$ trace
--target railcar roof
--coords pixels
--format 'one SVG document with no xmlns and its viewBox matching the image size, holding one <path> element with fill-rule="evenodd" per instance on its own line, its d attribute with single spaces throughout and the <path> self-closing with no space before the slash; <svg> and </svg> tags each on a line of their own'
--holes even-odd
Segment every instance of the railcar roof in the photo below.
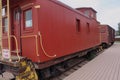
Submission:
<svg viewBox="0 0 120 80">
<path fill-rule="evenodd" d="M 75 8 L 78 9 L 90 9 L 96 13 L 98 12 L 91 7 L 82 7 L 80 8 Z"/>
<path fill-rule="evenodd" d="M 89 19 L 91 19 L 89 17 L 85 15 L 81 12 L 67 5 L 62 2 L 55 0 L 50 0 L 53 2 L 57 4 L 66 8 L 79 14 Z"/>
<path fill-rule="evenodd" d="M 115 29 L 109 25 L 105 24 L 101 24 L 100 26 L 107 27 L 109 27 L 113 29 L 114 31 Z"/>
<path fill-rule="evenodd" d="M 66 8 L 79 14 L 89 19 L 89 17 L 88 17 L 81 12 L 73 8 L 72 8 L 69 6 L 59 1 L 55 0 L 49 0 L 51 1 Z M 16 3 L 22 0 L 10 0 L 10 3 Z M 6 5 L 7 1 L 8 0 L 2 0 L 3 6 Z M 90 9 L 94 10 L 96 12 L 93 8 Z"/>
<path fill-rule="evenodd" d="M 14 3 L 21 1 L 19 0 L 9 0 L 10 2 L 11 4 L 11 2 Z M 6 5 L 7 1 L 8 0 L 2 0 L 3 6 Z"/>
</svg>

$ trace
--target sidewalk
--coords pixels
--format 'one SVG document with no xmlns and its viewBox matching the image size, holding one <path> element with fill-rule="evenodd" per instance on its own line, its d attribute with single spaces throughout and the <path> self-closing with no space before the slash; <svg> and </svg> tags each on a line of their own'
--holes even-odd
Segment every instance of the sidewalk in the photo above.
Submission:
<svg viewBox="0 0 120 80">
<path fill-rule="evenodd" d="M 118 42 L 113 45 L 113 46 L 106 50 L 101 54 L 97 57 L 91 61 L 75 72 L 70 75 L 63 80 L 120 80 L 120 42 L 119 44 Z"/>
</svg>

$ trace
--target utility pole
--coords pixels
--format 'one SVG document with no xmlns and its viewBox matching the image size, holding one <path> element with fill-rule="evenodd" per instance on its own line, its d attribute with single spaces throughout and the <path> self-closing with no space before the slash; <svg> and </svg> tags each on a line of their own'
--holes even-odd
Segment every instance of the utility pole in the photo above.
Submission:
<svg viewBox="0 0 120 80">
<path fill-rule="evenodd" d="M 120 36 L 120 23 L 118 23 L 118 33 Z"/>
</svg>

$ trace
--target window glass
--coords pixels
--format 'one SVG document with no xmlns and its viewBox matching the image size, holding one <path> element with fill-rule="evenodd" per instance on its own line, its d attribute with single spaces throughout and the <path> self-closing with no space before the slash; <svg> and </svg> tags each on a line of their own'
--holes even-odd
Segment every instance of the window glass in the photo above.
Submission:
<svg viewBox="0 0 120 80">
<path fill-rule="evenodd" d="M 90 23 L 85 24 L 87 25 L 87 32 L 90 32 Z"/>
<path fill-rule="evenodd" d="M 5 16 L 6 14 L 6 7 L 2 8 L 2 16 Z"/>
<path fill-rule="evenodd" d="M 89 16 L 89 11 L 85 11 L 85 14 L 88 18 Z"/>
<path fill-rule="evenodd" d="M 30 9 L 28 10 L 26 10 L 25 13 L 25 26 L 26 28 L 31 27 L 32 27 L 33 23 L 32 22 L 32 10 Z"/>
<path fill-rule="evenodd" d="M 105 33 L 105 29 L 101 29 L 101 33 Z"/>
<path fill-rule="evenodd" d="M 78 19 L 76 19 L 76 28 L 77 32 L 80 32 L 80 20 Z"/>
<path fill-rule="evenodd" d="M 15 12 L 15 20 L 18 21 L 20 20 L 20 13 L 19 12 Z"/>
<path fill-rule="evenodd" d="M 7 32 L 8 30 L 8 19 L 6 18 L 4 18 L 3 21 L 4 28 L 4 32 Z"/>
<path fill-rule="evenodd" d="M 91 17 L 94 18 L 94 14 L 92 12 Z"/>
<path fill-rule="evenodd" d="M 8 31 L 8 25 L 7 12 L 7 7 L 3 7 L 2 10 L 2 20 L 3 32 L 4 33 Z"/>
</svg>

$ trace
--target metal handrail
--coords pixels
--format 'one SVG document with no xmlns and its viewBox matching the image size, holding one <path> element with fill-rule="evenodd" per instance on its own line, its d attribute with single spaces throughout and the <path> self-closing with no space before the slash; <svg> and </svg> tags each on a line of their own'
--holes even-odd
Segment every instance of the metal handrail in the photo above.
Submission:
<svg viewBox="0 0 120 80">
<path fill-rule="evenodd" d="M 20 61 L 19 50 L 18 49 L 18 45 L 17 38 L 13 35 L 9 36 L 13 38 L 14 38 L 16 46 L 16 51 L 18 59 L 18 63 Z"/>
<path fill-rule="evenodd" d="M 56 55 L 49 55 L 45 50 L 43 46 L 42 34 L 40 32 L 40 30 L 38 34 L 40 38 L 40 44 L 43 51 L 45 55 L 46 56 L 50 58 L 56 57 L 58 55 L 54 54 Z"/>
<path fill-rule="evenodd" d="M 16 51 L 18 59 L 19 62 L 20 60 L 19 52 L 17 39 L 14 35 L 10 35 L 10 38 L 14 38 L 16 47 Z M 4 37 L 1 39 L 8 39 L 8 37 Z M 11 55 L 9 60 L 13 61 L 12 60 Z M 12 52 L 11 50 L 10 52 Z M 3 59 L 4 59 L 4 58 L 3 57 Z"/>
<path fill-rule="evenodd" d="M 49 55 L 45 50 L 43 46 L 42 36 L 40 32 L 38 34 L 40 38 L 40 43 L 42 50 L 46 56 L 52 58 L 57 56 L 55 55 Z M 37 56 L 39 56 L 38 47 L 38 36 L 36 35 L 30 35 L 26 36 L 21 36 L 21 38 L 26 38 L 35 37 L 36 39 L 36 52 Z"/>
<path fill-rule="evenodd" d="M 1 41 L 0 40 L 1 49 L 1 56 L 2 54 L 2 0 L 0 0 L 0 33 L 1 37 L 0 35 Z M 3 57 L 2 56 L 2 58 L 3 58 Z"/>
</svg>

